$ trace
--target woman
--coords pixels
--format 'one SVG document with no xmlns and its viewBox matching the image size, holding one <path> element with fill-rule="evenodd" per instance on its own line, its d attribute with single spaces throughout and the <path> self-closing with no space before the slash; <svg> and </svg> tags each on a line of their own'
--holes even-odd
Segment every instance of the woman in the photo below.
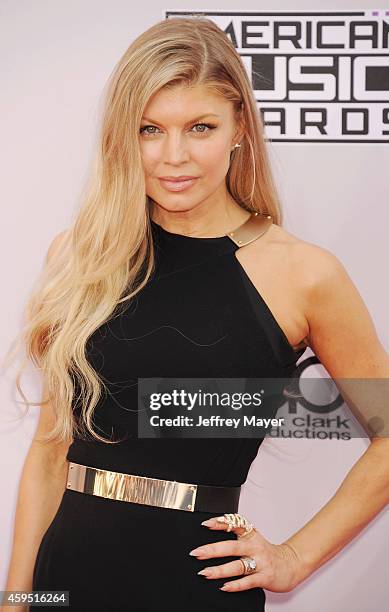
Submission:
<svg viewBox="0 0 389 612">
<path fill-rule="evenodd" d="M 28 320 L 23 335 L 29 357 L 43 369 L 44 396 L 38 428 L 27 457 L 21 482 L 7 589 L 67 590 L 71 609 L 140 610 L 264 610 L 266 589 L 278 592 L 290 591 L 346 545 L 388 503 L 389 467 L 387 440 L 376 438 L 350 472 L 334 497 L 297 533 L 281 544 L 270 543 L 238 511 L 239 492 L 263 439 L 197 439 L 142 438 L 137 435 L 137 379 L 145 377 L 289 377 L 307 345 L 312 348 L 332 377 L 388 377 L 389 361 L 364 304 L 340 262 L 327 250 L 303 241 L 283 229 L 280 208 L 267 157 L 261 121 L 244 66 L 226 35 L 209 20 L 178 18 L 156 24 L 132 42 L 113 73 L 107 97 L 99 154 L 90 192 L 72 227 L 53 239 L 40 283 L 28 305 Z M 185 491 L 185 503 L 176 495 L 178 485 Z"/>
</svg>

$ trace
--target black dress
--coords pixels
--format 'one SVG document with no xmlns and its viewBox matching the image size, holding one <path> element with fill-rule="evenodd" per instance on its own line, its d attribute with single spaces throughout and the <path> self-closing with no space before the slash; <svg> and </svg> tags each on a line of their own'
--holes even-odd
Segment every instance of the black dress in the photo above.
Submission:
<svg viewBox="0 0 389 612">
<path fill-rule="evenodd" d="M 305 348 L 295 351 L 235 255 L 238 247 L 228 235 L 214 238 L 195 238 L 169 232 L 152 221 L 157 266 L 151 280 L 130 305 L 115 312 L 115 317 L 98 329 L 87 343 L 88 358 L 106 383 L 107 389 L 96 409 L 95 423 L 103 434 L 126 439 L 115 445 L 77 439 L 69 447 L 67 459 L 81 464 L 114 471 L 182 482 L 235 487 L 243 484 L 263 438 L 177 439 L 155 439 L 137 438 L 137 377 L 289 377 Z M 108 610 L 185 612 L 189 610 L 251 612 L 264 611 L 265 593 L 260 587 L 235 593 L 222 591 L 218 587 L 235 578 L 207 579 L 196 574 L 201 568 L 233 561 L 236 556 L 201 560 L 189 555 L 189 551 L 203 544 L 237 538 L 234 533 L 209 530 L 200 523 L 216 513 L 190 512 L 107 499 L 66 489 L 56 515 L 44 535 L 37 554 L 33 578 L 33 590 L 69 590 L 71 610 Z"/>
</svg>

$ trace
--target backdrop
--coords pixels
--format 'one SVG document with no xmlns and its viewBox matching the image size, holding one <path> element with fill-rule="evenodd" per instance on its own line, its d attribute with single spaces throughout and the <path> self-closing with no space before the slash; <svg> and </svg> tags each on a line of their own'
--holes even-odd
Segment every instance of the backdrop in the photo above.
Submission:
<svg viewBox="0 0 389 612">
<path fill-rule="evenodd" d="M 90 167 L 103 90 L 110 72 L 132 40 L 142 31 L 170 14 L 190 12 L 204 13 L 229 33 L 244 61 L 264 115 L 272 163 L 283 202 L 286 229 L 301 238 L 329 249 L 342 261 L 359 290 L 373 318 L 385 348 L 389 350 L 387 283 L 380 277 L 383 262 L 388 260 L 388 184 L 389 101 L 388 12 L 367 0 L 362 7 L 349 0 L 339 3 L 313 0 L 299 1 L 295 7 L 284 1 L 244 2 L 211 2 L 199 6 L 179 2 L 173 7 L 156 0 L 142 4 L 142 11 L 126 0 L 73 0 L 50 2 L 43 0 L 2 0 L 0 6 L 2 89 L 0 118 L 2 138 L 1 178 L 2 202 L 2 354 L 19 328 L 22 309 L 54 235 L 67 227 L 77 207 Z M 248 516 L 269 540 L 278 543 L 299 529 L 334 493 L 348 471 L 369 444 L 367 438 L 347 441 L 268 440 L 263 443 L 243 488 L 240 511 Z M 388 554 L 389 512 L 385 509 L 353 542 L 290 594 L 267 593 L 267 610 L 342 612 L 382 612 L 388 603 Z M 8 565 L 17 492 L 23 462 L 36 426 L 39 408 L 32 408 L 27 418 L 18 422 L 9 372 L 2 378 L 1 395 L 1 544 L 0 589 L 4 588 L 6 569 Z M 40 382 L 33 375 L 25 380 L 25 389 L 36 402 L 40 398 Z M 325 374 L 321 365 L 313 363 L 307 370 Z M 308 349 L 303 360 L 313 355 Z"/>
</svg>

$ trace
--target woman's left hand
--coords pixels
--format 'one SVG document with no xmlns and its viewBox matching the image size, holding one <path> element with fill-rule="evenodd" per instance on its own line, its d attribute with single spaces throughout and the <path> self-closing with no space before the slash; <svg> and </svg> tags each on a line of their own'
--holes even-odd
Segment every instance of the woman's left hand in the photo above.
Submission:
<svg viewBox="0 0 389 612">
<path fill-rule="evenodd" d="M 239 539 L 245 532 L 244 527 L 234 527 L 230 530 L 237 534 L 238 540 L 227 540 L 203 545 L 188 553 L 202 560 L 216 557 L 235 556 L 239 557 L 246 556 L 253 557 L 256 562 L 256 568 L 254 572 L 244 576 L 243 564 L 239 559 L 225 564 L 204 568 L 199 574 L 209 579 L 228 578 L 238 576 L 238 579 L 224 583 L 222 590 L 234 592 L 259 587 L 276 592 L 288 592 L 297 586 L 306 576 L 302 562 L 292 547 L 285 543 L 277 545 L 269 542 L 255 529 L 243 538 Z M 219 530 L 228 530 L 228 524 L 215 520 L 223 517 L 216 517 L 200 523 L 210 529 Z"/>
</svg>

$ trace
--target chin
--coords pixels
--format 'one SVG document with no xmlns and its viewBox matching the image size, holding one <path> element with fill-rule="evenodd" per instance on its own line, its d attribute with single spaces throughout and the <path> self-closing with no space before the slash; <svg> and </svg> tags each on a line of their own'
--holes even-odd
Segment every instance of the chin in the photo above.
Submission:
<svg viewBox="0 0 389 612">
<path fill-rule="evenodd" d="M 155 203 L 159 207 L 167 212 L 184 212 L 189 211 L 195 208 L 200 202 L 197 201 L 193 202 L 193 199 L 188 197 L 183 194 L 180 196 L 174 194 L 173 197 L 169 197 L 169 195 L 164 194 L 160 197 L 149 196 Z"/>
<path fill-rule="evenodd" d="M 178 204 L 170 206 L 165 202 L 164 204 L 160 204 L 156 202 L 157 206 L 158 206 L 165 211 L 174 213 L 175 212 L 187 212 L 195 208 L 197 206 L 195 205 L 190 205 Z"/>
</svg>

